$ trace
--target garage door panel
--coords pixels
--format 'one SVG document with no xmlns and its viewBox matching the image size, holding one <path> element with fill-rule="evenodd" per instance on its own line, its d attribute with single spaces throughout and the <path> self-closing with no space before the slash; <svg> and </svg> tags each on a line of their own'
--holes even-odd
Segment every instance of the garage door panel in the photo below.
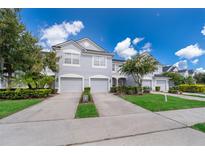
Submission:
<svg viewBox="0 0 205 154">
<path fill-rule="evenodd" d="M 82 90 L 82 78 L 61 78 L 61 92 L 81 92 Z"/>
<path fill-rule="evenodd" d="M 166 81 L 164 80 L 156 80 L 156 86 L 159 86 L 160 87 L 160 91 L 166 91 Z"/>
<path fill-rule="evenodd" d="M 94 92 L 108 92 L 108 79 L 91 79 L 91 91 Z"/>
</svg>

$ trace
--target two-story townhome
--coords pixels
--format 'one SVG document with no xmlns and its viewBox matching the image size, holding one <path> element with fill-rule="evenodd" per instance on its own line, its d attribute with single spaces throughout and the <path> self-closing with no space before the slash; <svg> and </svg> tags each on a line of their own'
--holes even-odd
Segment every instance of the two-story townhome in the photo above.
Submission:
<svg viewBox="0 0 205 154">
<path fill-rule="evenodd" d="M 53 48 L 57 53 L 57 56 L 60 58 L 59 63 L 59 71 L 57 75 L 57 82 L 56 86 L 59 92 L 77 92 L 81 91 L 86 87 L 91 87 L 91 92 L 109 92 L 111 86 L 112 70 L 112 62 L 113 54 L 106 51 L 88 38 L 85 38 L 80 40 L 76 41 L 71 40 L 66 42 L 55 45 Z"/>
<path fill-rule="evenodd" d="M 143 78 L 142 86 L 145 87 L 150 87 L 150 89 L 154 91 L 156 86 L 160 87 L 161 92 L 162 91 L 168 91 L 169 89 L 169 78 L 162 75 L 163 71 L 162 68 L 164 67 L 160 64 L 159 63 L 158 68 L 155 72 L 145 75 Z M 135 86 L 136 84 L 132 77 L 133 76 L 128 76 L 124 75 L 119 71 L 120 65 L 121 65 L 126 61 L 122 60 L 117 60 L 113 59 L 113 64 L 112 71 L 113 69 L 112 76 L 112 85 L 115 86 L 123 86 L 121 85 Z M 148 54 L 147 52 L 146 54 Z"/>
</svg>

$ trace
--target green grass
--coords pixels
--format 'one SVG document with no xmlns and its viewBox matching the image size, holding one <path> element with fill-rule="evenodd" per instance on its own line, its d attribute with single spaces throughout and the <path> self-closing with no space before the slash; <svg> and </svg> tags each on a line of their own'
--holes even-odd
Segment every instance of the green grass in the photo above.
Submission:
<svg viewBox="0 0 205 154">
<path fill-rule="evenodd" d="M 8 116 L 14 113 L 24 109 L 30 106 L 38 103 L 42 101 L 42 99 L 25 99 L 23 100 L 0 100 L 0 119 L 4 117 Z"/>
<path fill-rule="evenodd" d="M 192 128 L 203 132 L 205 133 L 205 123 L 198 123 L 200 124 L 196 124 L 192 126 Z"/>
<path fill-rule="evenodd" d="M 98 117 L 99 115 L 96 108 L 94 103 L 79 103 L 78 107 L 77 108 L 76 115 L 75 113 L 75 118 L 83 118 L 94 117 Z"/>
<path fill-rule="evenodd" d="M 144 108 L 154 112 L 161 111 L 173 110 L 182 109 L 194 108 L 201 107 L 205 107 L 205 101 L 190 100 L 176 97 L 170 96 L 166 96 L 168 97 L 168 101 L 166 103 L 164 100 L 164 95 L 156 94 L 145 94 L 143 95 L 138 96 L 134 95 L 128 95 L 122 96 L 124 99 L 132 103 L 140 106 Z"/>
</svg>

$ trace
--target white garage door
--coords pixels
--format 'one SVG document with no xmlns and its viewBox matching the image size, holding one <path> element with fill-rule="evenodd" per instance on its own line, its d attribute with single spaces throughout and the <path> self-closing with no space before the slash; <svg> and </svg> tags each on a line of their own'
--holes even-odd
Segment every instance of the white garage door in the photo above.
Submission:
<svg viewBox="0 0 205 154">
<path fill-rule="evenodd" d="M 81 92 L 82 90 L 82 78 L 69 78 L 63 77 L 62 76 L 60 85 L 61 87 L 61 92 Z"/>
<path fill-rule="evenodd" d="M 150 87 L 151 89 L 152 85 L 152 81 L 150 80 L 143 80 L 142 85 L 144 87 Z"/>
<path fill-rule="evenodd" d="M 160 91 L 166 91 L 166 81 L 164 80 L 156 80 L 156 86 L 159 86 L 160 87 Z"/>
<path fill-rule="evenodd" d="M 91 81 L 91 91 L 95 93 L 96 92 L 108 92 L 108 79 L 100 79 L 92 78 Z"/>
</svg>

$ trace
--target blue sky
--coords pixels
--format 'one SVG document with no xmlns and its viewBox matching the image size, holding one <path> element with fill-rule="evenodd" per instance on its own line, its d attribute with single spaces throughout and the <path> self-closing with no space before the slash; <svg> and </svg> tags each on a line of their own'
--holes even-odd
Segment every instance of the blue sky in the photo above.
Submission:
<svg viewBox="0 0 205 154">
<path fill-rule="evenodd" d="M 188 67 L 204 71 L 205 67 L 205 30 L 202 34 L 205 23 L 205 9 L 22 9 L 21 13 L 23 22 L 29 31 L 40 39 L 45 48 L 47 48 L 51 45 L 56 42 L 72 39 L 76 40 L 85 37 L 90 38 L 110 52 L 115 51 L 116 55 L 115 58 L 126 58 L 136 52 L 148 51 L 160 61 L 163 65 L 173 64 L 177 63 L 182 68 Z M 135 43 L 132 41 L 137 38 Z"/>
</svg>

